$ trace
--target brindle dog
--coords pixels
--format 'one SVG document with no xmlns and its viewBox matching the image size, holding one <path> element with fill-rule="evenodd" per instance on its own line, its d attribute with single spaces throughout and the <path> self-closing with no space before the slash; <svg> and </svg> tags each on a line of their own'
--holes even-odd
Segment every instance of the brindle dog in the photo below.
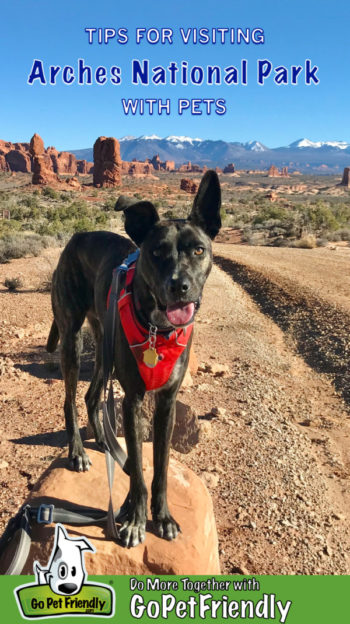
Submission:
<svg viewBox="0 0 350 624">
<path fill-rule="evenodd" d="M 191 322 L 200 304 L 203 287 L 212 266 L 211 240 L 215 237 L 221 226 L 220 212 L 221 194 L 218 176 L 214 171 L 207 171 L 203 177 L 188 220 L 161 220 L 153 204 L 144 200 L 130 205 L 122 199 L 118 200 L 115 210 L 124 210 L 126 232 L 140 249 L 133 284 L 133 296 L 137 301 L 137 318 L 147 331 L 150 323 L 162 331 L 184 326 Z M 89 418 L 98 446 L 104 449 L 104 435 L 98 415 L 99 404 L 103 381 L 102 366 L 103 323 L 106 310 L 106 301 L 113 271 L 136 246 L 127 238 L 108 232 L 76 233 L 64 249 L 53 277 L 52 292 L 53 321 L 46 349 L 52 353 L 61 341 L 61 363 L 66 392 L 64 410 L 69 446 L 70 467 L 78 471 L 88 470 L 91 462 L 83 447 L 77 422 L 76 391 L 79 374 L 81 343 L 81 328 L 86 317 L 91 325 L 96 345 L 96 356 L 93 377 L 85 398 Z M 147 492 L 142 471 L 142 441 L 141 408 L 145 392 L 145 386 L 117 315 L 114 352 L 115 375 L 124 389 L 123 419 L 130 471 L 130 490 L 127 504 L 126 519 L 119 532 L 122 543 L 126 546 L 134 546 L 145 540 Z M 155 403 L 153 443 L 154 447 L 154 476 L 152 484 L 152 516 L 158 535 L 170 540 L 175 538 L 180 528 L 169 512 L 167 501 L 167 473 L 170 443 L 174 422 L 176 396 L 188 365 L 190 342 L 180 356 L 167 383 L 155 393 Z"/>
</svg>

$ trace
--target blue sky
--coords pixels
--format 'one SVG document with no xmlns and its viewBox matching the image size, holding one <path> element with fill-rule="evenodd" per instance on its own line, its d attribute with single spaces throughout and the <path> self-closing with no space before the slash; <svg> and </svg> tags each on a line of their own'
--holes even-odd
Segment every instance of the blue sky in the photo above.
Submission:
<svg viewBox="0 0 350 624">
<path fill-rule="evenodd" d="M 35 131 L 42 136 L 46 145 L 54 145 L 59 149 L 77 149 L 91 146 L 98 135 L 115 136 L 153 134 L 161 136 L 178 135 L 234 141 L 258 140 L 271 147 L 285 145 L 301 137 L 317 140 L 350 140 L 349 108 L 350 92 L 349 72 L 350 62 L 349 30 L 350 26 L 350 3 L 342 0 L 335 3 L 315 1 L 226 0 L 206 2 L 198 0 L 155 0 L 151 2 L 103 0 L 94 3 L 83 0 L 52 2 L 45 0 L 19 0 L 11 3 L 2 3 L 1 66 L 1 105 L 0 138 L 13 141 L 28 141 Z M 190 65 L 239 65 L 242 58 L 248 59 L 248 85 L 194 86 L 131 86 L 130 67 L 132 58 L 150 60 L 151 67 L 186 60 Z M 79 57 L 93 68 L 121 66 L 123 80 L 121 85 L 64 85 L 59 77 L 57 85 L 26 84 L 34 59 L 42 59 L 46 73 L 49 65 L 72 66 L 75 70 Z M 264 28 L 265 45 L 184 45 L 179 36 L 180 28 L 203 27 Z M 303 78 L 298 86 L 276 85 L 270 77 L 262 88 L 256 81 L 256 59 L 270 59 L 274 66 L 304 65 L 306 58 L 318 67 L 319 85 L 304 86 Z M 171 98 L 171 116 L 124 115 L 121 104 L 121 98 Z M 178 98 L 224 98 L 228 112 L 224 115 L 177 115 Z M 107 45 L 89 44 L 85 27 L 128 28 L 129 41 L 127 45 L 118 45 L 115 40 Z M 135 33 L 137 27 L 155 28 L 168 27 L 174 29 L 174 44 L 151 45 L 144 41 L 136 46 Z"/>
</svg>

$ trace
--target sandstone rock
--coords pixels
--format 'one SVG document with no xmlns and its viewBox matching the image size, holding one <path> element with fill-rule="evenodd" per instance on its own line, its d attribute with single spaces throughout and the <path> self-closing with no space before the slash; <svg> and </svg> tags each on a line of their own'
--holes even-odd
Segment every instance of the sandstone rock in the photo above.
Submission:
<svg viewBox="0 0 350 624">
<path fill-rule="evenodd" d="M 199 441 L 200 427 L 198 419 L 194 413 L 190 406 L 180 401 L 176 401 L 176 419 L 171 444 L 173 449 L 179 452 L 185 454 L 189 453 L 193 447 L 197 445 Z"/>
<path fill-rule="evenodd" d="M 271 165 L 268 171 L 268 177 L 275 177 L 279 176 L 279 172 L 277 167 L 275 165 Z"/>
<path fill-rule="evenodd" d="M 159 171 L 161 168 L 161 161 L 159 156 L 158 154 L 152 157 L 151 162 L 153 166 L 154 170 Z"/>
<path fill-rule="evenodd" d="M 52 164 L 52 168 L 55 173 L 62 174 L 73 174 L 73 175 L 77 173 L 77 161 L 76 156 L 68 152 L 59 152 L 53 147 L 49 147 L 46 151 L 50 158 Z"/>
<path fill-rule="evenodd" d="M 31 159 L 29 154 L 24 151 L 20 150 L 14 150 L 9 151 L 5 156 L 5 158 L 9 168 L 9 170 L 17 172 L 31 172 Z"/>
<path fill-rule="evenodd" d="M 66 178 L 66 183 L 71 187 L 76 189 L 80 189 L 81 188 L 81 184 L 80 183 L 76 177 L 72 177 L 70 178 Z"/>
<path fill-rule="evenodd" d="M 57 175 L 55 174 L 51 168 L 51 160 L 49 155 L 45 153 L 43 140 L 38 134 L 34 134 L 30 143 L 30 150 L 33 160 L 32 171 L 33 169 L 32 184 L 50 184 L 58 181 Z"/>
<path fill-rule="evenodd" d="M 175 161 L 166 160 L 164 163 L 164 167 L 165 171 L 171 172 L 169 171 L 175 171 Z"/>
<path fill-rule="evenodd" d="M 97 139 L 94 145 L 94 159 L 93 182 L 94 186 L 99 187 L 118 187 L 121 183 L 121 165 L 120 148 L 118 140 L 111 137 L 107 138 L 102 136 Z"/>
<path fill-rule="evenodd" d="M 220 417 L 223 418 L 226 414 L 226 409 L 224 408 L 215 406 L 215 407 L 212 408 L 211 413 L 213 415 L 220 418 Z"/>
<path fill-rule="evenodd" d="M 181 388 L 188 388 L 193 386 L 193 381 L 191 373 L 189 369 L 187 369 L 183 380 L 181 386 Z"/>
<path fill-rule="evenodd" d="M 127 549 L 112 541 L 105 539 L 105 526 L 75 526 L 65 525 L 70 536 L 86 536 L 96 548 L 96 554 L 86 553 L 85 561 L 88 574 L 142 574 L 146 575 L 161 574 L 219 574 L 218 543 L 211 498 L 203 482 L 192 471 L 175 460 L 170 458 L 168 477 L 168 498 L 170 510 L 181 526 L 182 531 L 174 541 L 169 542 L 158 537 L 151 532 L 149 526 L 146 535 L 146 541 L 135 548 Z M 61 458 L 55 460 L 33 489 L 29 499 L 31 504 L 47 502 L 63 506 L 75 505 L 106 509 L 108 502 L 108 489 L 104 455 L 97 451 L 88 449 L 93 464 L 89 472 L 79 474 L 66 468 L 66 450 Z M 38 560 L 40 564 L 46 565 L 52 550 L 54 530 L 54 525 L 36 525 L 33 531 L 31 551 L 23 574 L 33 574 L 33 561 Z M 114 505 L 118 506 L 125 500 L 129 487 L 129 478 L 116 466 L 116 476 L 113 489 Z M 149 493 L 153 474 L 152 461 L 152 444 L 144 444 L 143 451 L 144 477 Z M 147 517 L 151 518 L 150 510 Z"/>
<path fill-rule="evenodd" d="M 229 367 L 228 365 L 224 365 L 217 363 L 213 363 L 208 365 L 207 370 L 215 376 L 222 376 L 225 374 L 229 373 Z"/>
<path fill-rule="evenodd" d="M 192 180 L 191 179 L 183 178 L 180 182 L 180 189 L 192 194 L 196 194 L 198 189 L 198 184 Z"/>
<path fill-rule="evenodd" d="M 191 347 L 189 361 L 188 367 L 191 374 L 193 375 L 197 374 L 199 365 L 198 364 L 198 360 L 193 348 L 194 347 Z"/>
<path fill-rule="evenodd" d="M 350 188 L 350 167 L 345 167 L 343 173 L 342 182 L 341 180 L 341 185 L 345 186 L 349 188 Z"/>
<path fill-rule="evenodd" d="M 229 163 L 223 170 L 224 175 L 225 174 L 230 173 L 234 173 L 235 171 L 235 167 L 233 163 Z"/>
<path fill-rule="evenodd" d="M 6 160 L 6 156 L 4 153 L 0 152 L 0 171 L 7 172 L 11 171 L 10 170 L 10 167 Z"/>
</svg>

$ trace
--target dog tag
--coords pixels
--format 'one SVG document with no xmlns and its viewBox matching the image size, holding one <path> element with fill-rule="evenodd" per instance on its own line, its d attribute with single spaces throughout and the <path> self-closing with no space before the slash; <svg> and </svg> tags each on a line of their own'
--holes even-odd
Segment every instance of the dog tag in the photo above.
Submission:
<svg viewBox="0 0 350 624">
<path fill-rule="evenodd" d="M 156 348 L 149 348 L 143 352 L 143 360 L 146 365 L 147 366 L 151 368 L 155 367 L 157 365 L 159 358 L 158 354 L 155 349 Z"/>
</svg>

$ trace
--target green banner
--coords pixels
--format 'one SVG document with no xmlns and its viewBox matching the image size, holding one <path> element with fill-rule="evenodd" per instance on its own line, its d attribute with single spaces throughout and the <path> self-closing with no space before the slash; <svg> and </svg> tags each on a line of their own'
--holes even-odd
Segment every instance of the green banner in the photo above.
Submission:
<svg viewBox="0 0 350 624">
<path fill-rule="evenodd" d="M 10 624 L 16 624 L 28 620 L 53 623 L 55 617 L 60 617 L 61 621 L 69 623 L 101 621 L 101 617 L 120 624 L 128 624 L 137 621 L 147 624 L 157 621 L 173 623 L 188 621 L 208 623 L 215 622 L 270 622 L 294 624 L 341 624 L 349 621 L 350 576 L 257 576 L 253 577 L 231 576 L 158 576 L 89 576 L 89 581 L 85 583 L 78 594 L 69 596 L 56 595 L 47 585 L 35 585 L 33 576 L 1 576 L 0 581 L 2 619 Z"/>
</svg>

